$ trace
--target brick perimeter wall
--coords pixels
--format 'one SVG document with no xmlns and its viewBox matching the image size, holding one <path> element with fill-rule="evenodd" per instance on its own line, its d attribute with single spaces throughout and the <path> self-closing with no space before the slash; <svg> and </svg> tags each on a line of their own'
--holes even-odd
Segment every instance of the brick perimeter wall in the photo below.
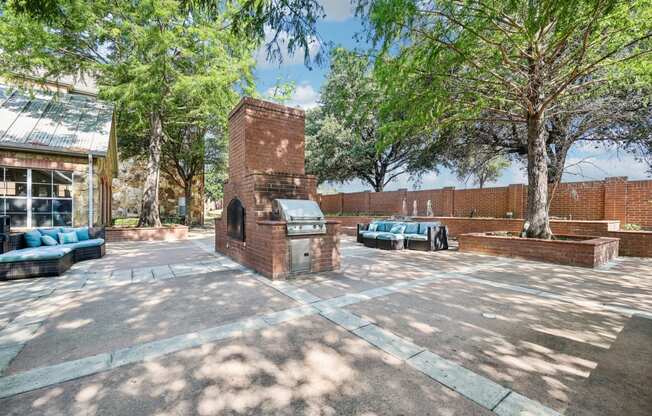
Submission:
<svg viewBox="0 0 652 416">
<path fill-rule="evenodd" d="M 427 204 L 430 200 L 432 207 L 432 215 L 439 216 L 469 217 L 473 211 L 475 216 L 501 218 L 505 218 L 508 212 L 512 212 L 514 218 L 524 218 L 527 208 L 527 187 L 521 183 L 504 187 L 458 190 L 451 188 L 411 191 L 404 190 L 376 193 L 372 192 L 341 193 L 319 196 L 320 205 L 325 213 L 361 213 L 375 215 L 402 215 L 404 200 L 408 215 L 412 215 L 415 200 L 417 207 L 417 215 L 423 216 L 427 215 Z M 554 193 L 550 211 L 550 216 L 574 220 L 616 220 L 623 224 L 637 224 L 647 229 L 652 229 L 652 180 L 628 181 L 626 177 L 614 177 L 599 181 L 561 183 Z"/>
</svg>

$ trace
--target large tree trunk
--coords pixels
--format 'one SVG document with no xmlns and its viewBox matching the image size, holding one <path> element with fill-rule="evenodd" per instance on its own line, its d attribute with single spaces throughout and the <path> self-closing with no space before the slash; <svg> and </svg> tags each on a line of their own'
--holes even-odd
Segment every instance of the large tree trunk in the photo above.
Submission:
<svg viewBox="0 0 652 416">
<path fill-rule="evenodd" d="M 552 235 L 549 224 L 549 220 L 547 207 L 548 187 L 548 168 L 546 160 L 546 145 L 543 126 L 543 113 L 528 114 L 527 124 L 528 146 L 528 201 L 527 220 L 530 226 L 526 231 L 527 237 L 549 239 Z"/>
<path fill-rule="evenodd" d="M 148 151 L 147 176 L 145 182 L 138 227 L 160 227 L 161 223 L 159 213 L 159 186 L 160 168 L 161 146 L 163 132 L 162 125 L 159 113 L 155 111 L 150 114 L 150 141 Z"/>
<path fill-rule="evenodd" d="M 186 206 L 186 225 L 190 226 L 193 224 L 192 209 L 192 201 L 193 195 L 192 190 L 193 178 L 191 178 L 184 180 L 184 194 Z"/>
</svg>

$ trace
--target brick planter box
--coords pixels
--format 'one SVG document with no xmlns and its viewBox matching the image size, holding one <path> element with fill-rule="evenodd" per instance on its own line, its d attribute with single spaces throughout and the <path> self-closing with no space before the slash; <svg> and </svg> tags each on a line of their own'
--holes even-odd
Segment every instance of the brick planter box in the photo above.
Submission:
<svg viewBox="0 0 652 416">
<path fill-rule="evenodd" d="M 564 236 L 573 240 L 555 240 L 529 239 L 517 237 L 492 235 L 483 233 L 471 233 L 458 235 L 459 247 L 460 252 L 472 252 L 525 259 L 566 265 L 586 267 L 598 267 L 607 263 L 617 257 L 619 248 L 619 238 L 579 236 Z"/>
<path fill-rule="evenodd" d="M 163 227 L 145 227 L 141 228 L 133 227 L 112 227 L 106 228 L 106 241 L 110 242 L 129 241 L 171 241 L 186 240 L 188 236 L 188 226 L 176 225 L 175 226 Z"/>
</svg>

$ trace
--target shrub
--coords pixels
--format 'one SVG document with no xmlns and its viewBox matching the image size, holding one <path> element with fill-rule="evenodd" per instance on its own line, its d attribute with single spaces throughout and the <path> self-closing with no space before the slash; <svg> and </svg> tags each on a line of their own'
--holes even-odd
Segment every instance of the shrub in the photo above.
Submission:
<svg viewBox="0 0 652 416">
<path fill-rule="evenodd" d="M 623 230 L 630 231 L 638 231 L 642 230 L 642 227 L 640 225 L 636 224 L 626 224 L 623 226 Z"/>
</svg>

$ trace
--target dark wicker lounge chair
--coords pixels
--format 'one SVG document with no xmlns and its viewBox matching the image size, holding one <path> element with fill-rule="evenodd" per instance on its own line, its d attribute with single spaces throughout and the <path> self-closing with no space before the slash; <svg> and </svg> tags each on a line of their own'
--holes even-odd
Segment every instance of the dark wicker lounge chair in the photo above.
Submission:
<svg viewBox="0 0 652 416">
<path fill-rule="evenodd" d="M 86 247 L 80 247 L 52 246 L 59 249 L 64 248 L 56 253 L 52 250 L 51 256 L 39 256 L 44 258 L 22 260 L 5 262 L 0 262 L 0 280 L 18 279 L 22 278 L 56 276 L 60 275 L 70 268 L 76 262 L 92 259 L 100 258 L 105 255 L 105 243 L 104 241 L 105 231 L 103 227 L 101 228 L 89 228 L 89 235 L 92 240 L 99 239 L 103 240 L 97 245 Z M 3 238 L 9 243 L 0 246 L 4 250 L 8 251 L 26 249 L 27 245 L 24 237 L 24 233 L 11 233 Z M 40 250 L 49 250 L 48 246 Z"/>
</svg>

